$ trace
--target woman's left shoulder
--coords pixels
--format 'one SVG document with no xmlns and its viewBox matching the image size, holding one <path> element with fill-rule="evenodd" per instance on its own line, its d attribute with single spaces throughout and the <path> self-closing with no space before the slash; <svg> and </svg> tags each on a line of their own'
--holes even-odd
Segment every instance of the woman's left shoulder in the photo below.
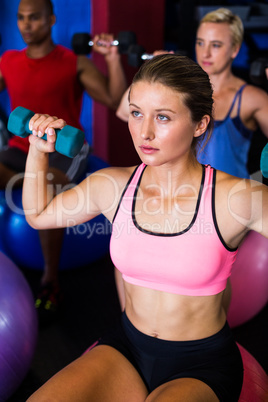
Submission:
<svg viewBox="0 0 268 402">
<path fill-rule="evenodd" d="M 228 197 L 235 196 L 238 200 L 240 197 L 244 198 L 252 195 L 252 192 L 256 192 L 257 190 L 261 190 L 266 189 L 267 191 L 267 187 L 260 182 L 255 180 L 233 176 L 224 172 L 216 170 L 216 187 L 219 192 L 226 195 Z"/>
<path fill-rule="evenodd" d="M 243 192 L 245 196 L 245 191 L 250 188 L 251 179 L 245 179 L 234 176 L 219 170 L 217 170 L 216 173 L 216 190 L 218 194 L 222 194 L 223 198 L 227 196 L 227 198 L 235 194 L 240 196 Z"/>
<path fill-rule="evenodd" d="M 223 171 L 219 170 L 216 169 L 216 183 L 222 185 L 226 185 L 230 183 L 232 184 L 233 183 L 239 182 L 240 180 L 244 180 L 237 177 Z"/>
<path fill-rule="evenodd" d="M 255 127 L 255 123 L 250 124 L 251 119 L 259 121 L 260 117 L 266 121 L 268 113 L 268 94 L 264 90 L 253 85 L 247 84 L 244 89 L 242 96 L 241 113 L 241 117 L 242 117 L 245 125 L 250 129 L 254 131 L 258 127 Z M 266 125 L 263 124 L 262 131 Z M 261 113 L 261 115 L 258 114 Z"/>
<path fill-rule="evenodd" d="M 249 84 L 245 84 L 243 91 L 243 97 L 246 97 L 248 101 L 249 100 L 252 100 L 253 102 L 257 99 L 264 99 L 262 98 L 268 99 L 268 97 L 267 93 L 263 89 L 253 85 Z"/>
</svg>

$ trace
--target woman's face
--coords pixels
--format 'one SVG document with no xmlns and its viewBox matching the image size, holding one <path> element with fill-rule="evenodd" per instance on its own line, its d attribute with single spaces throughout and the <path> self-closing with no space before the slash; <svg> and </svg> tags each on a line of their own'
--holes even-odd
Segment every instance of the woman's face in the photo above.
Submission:
<svg viewBox="0 0 268 402">
<path fill-rule="evenodd" d="M 233 46 L 231 32 L 228 23 L 217 23 L 205 22 L 200 25 L 197 33 L 195 49 L 197 62 L 208 75 L 215 74 L 219 74 L 223 71 L 230 68 L 233 60 L 239 52 L 239 46 Z"/>
<path fill-rule="evenodd" d="M 205 131 L 210 117 L 205 118 L 205 122 L 195 123 L 192 121 L 190 111 L 183 103 L 182 95 L 176 91 L 159 83 L 150 83 L 146 81 L 139 81 L 132 85 L 130 96 L 130 106 L 129 127 L 133 142 L 137 152 L 144 163 L 149 165 L 158 166 L 165 164 L 176 163 L 184 157 L 188 157 L 191 148 L 191 144 L 194 136 L 199 136 Z"/>
</svg>

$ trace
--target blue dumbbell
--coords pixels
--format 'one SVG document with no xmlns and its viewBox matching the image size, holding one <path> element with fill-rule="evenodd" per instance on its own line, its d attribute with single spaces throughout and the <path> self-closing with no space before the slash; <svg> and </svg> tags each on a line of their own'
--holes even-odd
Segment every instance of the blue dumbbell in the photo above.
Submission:
<svg viewBox="0 0 268 402">
<path fill-rule="evenodd" d="M 72 158 L 78 154 L 82 147 L 85 139 L 85 134 L 80 130 L 71 126 L 66 125 L 62 130 L 56 129 L 56 140 L 55 147 L 56 151 L 68 157 Z M 27 137 L 28 135 L 32 133 L 29 127 L 29 122 L 32 117 L 35 113 L 23 107 L 19 106 L 11 112 L 9 117 L 7 126 L 9 131 L 14 134 L 23 138 Z M 48 136 L 44 135 L 42 139 L 46 140 Z"/>
<path fill-rule="evenodd" d="M 268 144 L 266 144 L 266 145 L 263 149 L 261 155 L 260 163 L 260 167 L 262 174 L 265 178 L 268 178 Z"/>
</svg>

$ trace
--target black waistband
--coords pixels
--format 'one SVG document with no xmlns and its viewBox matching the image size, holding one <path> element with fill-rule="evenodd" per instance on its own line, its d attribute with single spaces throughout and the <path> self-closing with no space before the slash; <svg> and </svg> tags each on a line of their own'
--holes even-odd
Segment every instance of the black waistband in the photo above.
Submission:
<svg viewBox="0 0 268 402">
<path fill-rule="evenodd" d="M 143 333 L 136 328 L 131 322 L 127 316 L 125 312 L 123 312 L 122 317 L 122 325 L 124 329 L 126 335 L 132 343 L 141 348 L 145 350 L 150 354 L 166 354 L 170 350 L 183 350 L 187 353 L 195 350 L 200 348 L 217 349 L 220 345 L 225 346 L 226 343 L 234 341 L 233 336 L 227 321 L 225 323 L 222 329 L 216 333 L 208 337 L 200 339 L 195 340 L 179 341 L 173 341 L 156 338 L 152 336 Z"/>
</svg>

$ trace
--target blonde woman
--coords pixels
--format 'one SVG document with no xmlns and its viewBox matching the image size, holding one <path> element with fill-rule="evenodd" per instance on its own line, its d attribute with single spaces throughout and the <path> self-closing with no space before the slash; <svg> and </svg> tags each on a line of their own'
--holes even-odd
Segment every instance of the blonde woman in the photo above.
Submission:
<svg viewBox="0 0 268 402">
<path fill-rule="evenodd" d="M 229 9 L 220 8 L 205 15 L 200 22 L 197 32 L 195 49 L 197 61 L 202 68 L 209 76 L 213 88 L 214 110 L 214 127 L 211 139 L 205 148 L 200 151 L 198 158 L 201 163 L 208 163 L 217 169 L 242 178 L 249 178 L 249 173 L 247 167 L 249 149 L 254 132 L 259 128 L 268 138 L 268 95 L 264 90 L 248 84 L 242 79 L 234 75 L 232 71 L 232 63 L 237 56 L 243 40 L 244 31 L 242 22 L 239 16 L 232 13 Z"/>
</svg>

